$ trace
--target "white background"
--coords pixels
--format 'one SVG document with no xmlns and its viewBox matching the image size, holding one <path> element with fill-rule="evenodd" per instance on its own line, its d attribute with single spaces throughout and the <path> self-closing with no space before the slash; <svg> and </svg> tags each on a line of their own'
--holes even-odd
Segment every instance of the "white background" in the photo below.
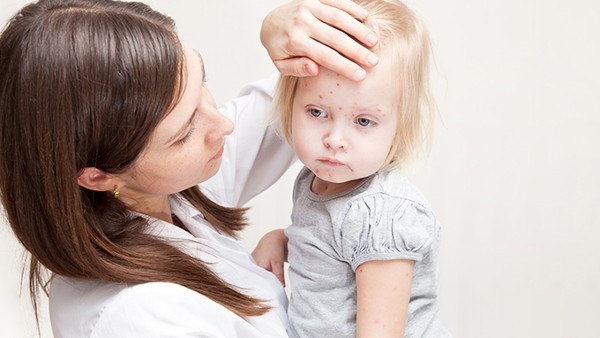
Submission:
<svg viewBox="0 0 600 338">
<path fill-rule="evenodd" d="M 600 201 L 600 152 L 596 149 L 600 142 L 600 23 L 600 2 L 593 0 L 552 1 L 530 0 L 481 1 L 408 1 L 426 21 L 433 39 L 436 63 L 432 78 L 440 116 L 430 158 L 413 177 L 429 199 L 443 224 L 441 312 L 444 323 L 456 337 L 472 338 L 519 337 L 600 337 L 598 305 L 600 301 L 600 255 L 597 248 L 600 231 L 597 208 Z M 244 83 L 266 76 L 274 70 L 258 39 L 259 25 L 268 10 L 285 1 L 279 0 L 235 1 L 231 0 L 165 1 L 154 0 L 146 2 L 176 18 L 182 38 L 202 53 L 206 64 L 209 84 L 219 103 L 234 96 Z M 19 292 L 21 252 L 4 221 L 0 223 L 0 337 L 35 337 L 35 325 L 25 291 Z M 244 234 L 243 242 L 250 250 L 264 231 L 289 224 L 291 182 L 299 167 L 295 166 L 277 185 L 250 203 L 252 226 Z M 4 21 L 26 1 L 1 0 L 0 23 Z M 46 314 L 41 312 L 42 337 L 51 337 Z"/>
</svg>

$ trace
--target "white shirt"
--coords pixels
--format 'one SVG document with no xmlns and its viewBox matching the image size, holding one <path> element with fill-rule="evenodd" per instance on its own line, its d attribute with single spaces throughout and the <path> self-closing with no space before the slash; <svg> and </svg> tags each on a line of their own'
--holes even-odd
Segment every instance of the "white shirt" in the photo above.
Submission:
<svg viewBox="0 0 600 338">
<path fill-rule="evenodd" d="M 167 239 L 190 254 L 212 263 L 210 267 L 225 281 L 243 289 L 246 294 L 262 299 L 268 300 L 273 309 L 263 316 L 241 318 L 221 305 L 198 293 L 177 284 L 156 282 L 133 285 L 74 279 L 57 276 L 52 280 L 50 290 L 50 318 L 55 338 L 82 337 L 98 338 L 203 337 L 286 337 L 287 317 L 286 313 L 287 301 L 285 292 L 279 281 L 270 273 L 255 265 L 250 255 L 235 239 L 215 231 L 200 212 L 178 197 L 172 197 L 170 201 L 173 213 L 180 219 L 189 232 L 183 230 L 172 224 L 148 217 L 151 233 Z M 235 131 L 227 138 L 221 168 L 213 178 L 202 184 L 202 191 L 219 204 L 226 206 L 240 206 L 275 182 L 295 159 L 290 147 L 278 137 L 265 121 L 268 114 L 277 75 L 269 79 L 251 84 L 242 91 L 241 96 L 223 106 L 220 110 L 236 124 Z"/>
</svg>

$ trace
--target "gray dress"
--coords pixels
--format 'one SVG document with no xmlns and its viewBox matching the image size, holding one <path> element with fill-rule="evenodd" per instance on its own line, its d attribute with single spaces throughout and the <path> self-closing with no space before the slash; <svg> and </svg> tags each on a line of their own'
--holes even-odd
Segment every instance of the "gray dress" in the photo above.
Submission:
<svg viewBox="0 0 600 338">
<path fill-rule="evenodd" d="M 356 337 L 356 294 L 355 269 L 364 262 L 378 260 L 406 259 L 415 261 L 405 337 L 445 337 L 450 336 L 442 327 L 438 318 L 437 292 L 438 288 L 437 263 L 439 244 L 440 226 L 421 193 L 398 171 L 374 174 L 350 190 L 337 195 L 323 196 L 312 193 L 310 187 L 315 175 L 304 167 L 296 179 L 293 197 L 292 225 L 286 231 L 289 241 L 288 247 L 289 277 L 291 292 L 288 314 L 290 322 L 289 337 Z"/>
</svg>

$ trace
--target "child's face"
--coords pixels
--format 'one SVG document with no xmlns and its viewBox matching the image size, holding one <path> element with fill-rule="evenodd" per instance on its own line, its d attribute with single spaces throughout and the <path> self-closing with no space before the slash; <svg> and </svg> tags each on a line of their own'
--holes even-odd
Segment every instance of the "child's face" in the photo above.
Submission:
<svg viewBox="0 0 600 338">
<path fill-rule="evenodd" d="M 299 79 L 296 93 L 293 104 L 292 129 L 292 144 L 300 160 L 319 178 L 327 182 L 342 183 L 364 178 L 378 171 L 384 164 L 395 137 L 398 119 L 398 89 L 394 82 L 394 73 L 389 65 L 381 63 L 370 71 L 366 79 L 361 82 L 354 82 L 326 69 L 322 68 L 318 76 Z"/>
</svg>

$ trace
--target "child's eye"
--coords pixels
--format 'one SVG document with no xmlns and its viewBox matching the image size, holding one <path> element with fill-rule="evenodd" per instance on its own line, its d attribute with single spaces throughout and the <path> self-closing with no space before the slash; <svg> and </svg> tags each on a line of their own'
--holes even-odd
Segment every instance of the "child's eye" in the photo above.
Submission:
<svg viewBox="0 0 600 338">
<path fill-rule="evenodd" d="M 309 108 L 308 111 L 312 116 L 317 117 L 327 117 L 327 116 L 326 112 L 320 109 L 314 108 Z"/>
<path fill-rule="evenodd" d="M 365 118 L 358 118 L 356 121 L 356 123 L 363 127 L 371 126 L 375 124 L 375 122 L 369 119 Z"/>
</svg>

